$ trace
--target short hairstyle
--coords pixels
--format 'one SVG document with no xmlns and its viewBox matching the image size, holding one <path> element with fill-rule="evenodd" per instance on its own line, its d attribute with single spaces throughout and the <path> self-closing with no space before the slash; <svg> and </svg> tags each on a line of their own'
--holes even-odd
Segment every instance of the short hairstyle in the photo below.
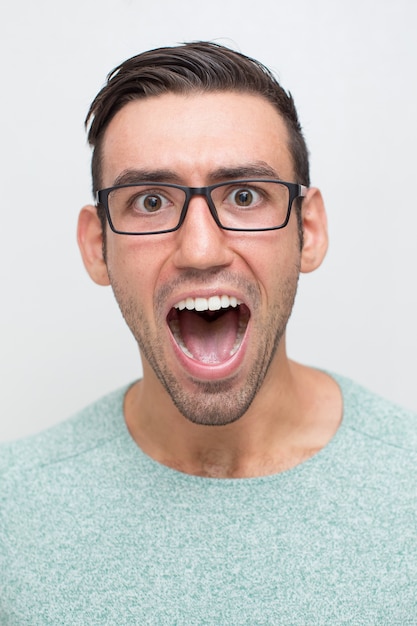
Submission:
<svg viewBox="0 0 417 626">
<path fill-rule="evenodd" d="M 182 94 L 229 91 L 260 95 L 271 103 L 284 120 L 289 134 L 289 149 L 292 156 L 295 175 L 299 184 L 310 186 L 308 152 L 292 96 L 284 90 L 268 68 L 258 61 L 226 47 L 212 42 L 199 41 L 187 43 L 172 47 L 157 48 L 132 57 L 118 66 L 108 74 L 106 84 L 94 99 L 88 112 L 85 122 L 88 133 L 88 142 L 93 147 L 92 164 L 93 194 L 101 187 L 102 149 L 103 136 L 108 125 L 117 112 L 130 102 L 139 99 L 171 93 Z M 99 206 L 99 215 L 104 227 L 106 217 Z"/>
</svg>

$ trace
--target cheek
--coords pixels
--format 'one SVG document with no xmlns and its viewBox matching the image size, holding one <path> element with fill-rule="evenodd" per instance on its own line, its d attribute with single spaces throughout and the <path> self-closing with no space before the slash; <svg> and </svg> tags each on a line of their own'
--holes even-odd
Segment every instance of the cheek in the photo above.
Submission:
<svg viewBox="0 0 417 626">
<path fill-rule="evenodd" d="M 152 308 L 152 298 L 159 279 L 161 263 L 163 263 L 155 253 L 155 246 L 145 245 L 134 237 L 130 238 L 120 236 L 123 240 L 111 242 L 107 249 L 107 261 L 108 271 L 113 289 L 123 293 L 131 301 L 144 310 Z"/>
<path fill-rule="evenodd" d="M 247 242 L 241 253 L 251 272 L 260 284 L 265 293 L 268 293 L 284 281 L 292 278 L 300 272 L 301 256 L 297 224 L 288 224 L 287 228 L 277 231 L 272 231 L 259 234 Z"/>
</svg>

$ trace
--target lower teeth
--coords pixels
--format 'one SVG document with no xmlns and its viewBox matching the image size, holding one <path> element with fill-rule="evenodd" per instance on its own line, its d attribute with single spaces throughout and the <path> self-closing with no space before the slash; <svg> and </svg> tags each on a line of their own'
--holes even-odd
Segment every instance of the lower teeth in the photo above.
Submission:
<svg viewBox="0 0 417 626">
<path fill-rule="evenodd" d="M 182 337 L 180 331 L 180 326 L 178 320 L 172 320 L 169 325 L 171 332 L 176 342 L 186 356 L 187 356 L 194 359 L 194 357 L 190 352 L 183 342 Z"/>
<path fill-rule="evenodd" d="M 234 345 L 230 352 L 230 356 L 232 356 L 236 353 L 240 346 L 242 342 L 246 330 L 247 324 L 247 320 L 243 321 L 240 317 L 239 322 L 238 329 Z"/>
</svg>

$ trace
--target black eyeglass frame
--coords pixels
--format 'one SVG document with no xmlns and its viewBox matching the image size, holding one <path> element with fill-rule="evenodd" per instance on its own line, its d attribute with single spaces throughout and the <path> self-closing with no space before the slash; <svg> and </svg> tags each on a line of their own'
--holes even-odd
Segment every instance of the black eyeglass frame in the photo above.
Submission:
<svg viewBox="0 0 417 626">
<path fill-rule="evenodd" d="M 287 226 L 290 216 L 294 200 L 305 197 L 309 187 L 296 183 L 287 182 L 277 179 L 250 178 L 248 179 L 241 179 L 218 183 L 209 186 L 199 187 L 191 187 L 175 184 L 151 181 L 142 181 L 135 183 L 124 184 L 102 189 L 96 192 L 96 207 L 101 206 L 104 208 L 109 225 L 112 231 L 117 234 L 138 236 L 162 234 L 174 232 L 182 226 L 188 211 L 190 200 L 196 196 L 202 196 L 205 198 L 211 214 L 215 222 L 220 229 L 229 231 L 246 232 L 259 232 L 277 230 L 281 229 Z M 108 200 L 110 193 L 116 189 L 141 186 L 145 185 L 174 188 L 182 190 L 185 194 L 185 198 L 183 207 L 181 211 L 178 223 L 175 227 L 163 230 L 140 232 L 127 232 L 116 229 L 112 221 L 108 204 Z M 240 228 L 223 226 L 220 221 L 218 214 L 211 196 L 211 192 L 217 188 L 230 185 L 243 185 L 256 182 L 261 183 L 278 183 L 285 186 L 289 192 L 289 198 L 287 212 L 285 220 L 281 225 L 272 227 L 254 228 Z"/>
</svg>

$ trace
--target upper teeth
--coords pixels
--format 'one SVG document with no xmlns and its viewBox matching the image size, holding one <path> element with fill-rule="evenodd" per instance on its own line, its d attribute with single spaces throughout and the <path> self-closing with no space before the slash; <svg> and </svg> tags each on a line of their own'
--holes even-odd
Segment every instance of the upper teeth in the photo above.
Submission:
<svg viewBox="0 0 417 626">
<path fill-rule="evenodd" d="M 174 305 L 174 308 L 181 310 L 185 309 L 189 310 L 204 311 L 208 310 L 213 311 L 218 310 L 222 308 L 235 307 L 243 303 L 234 296 L 222 295 L 220 296 L 212 296 L 208 298 L 198 297 L 194 298 L 188 297 Z"/>
</svg>

